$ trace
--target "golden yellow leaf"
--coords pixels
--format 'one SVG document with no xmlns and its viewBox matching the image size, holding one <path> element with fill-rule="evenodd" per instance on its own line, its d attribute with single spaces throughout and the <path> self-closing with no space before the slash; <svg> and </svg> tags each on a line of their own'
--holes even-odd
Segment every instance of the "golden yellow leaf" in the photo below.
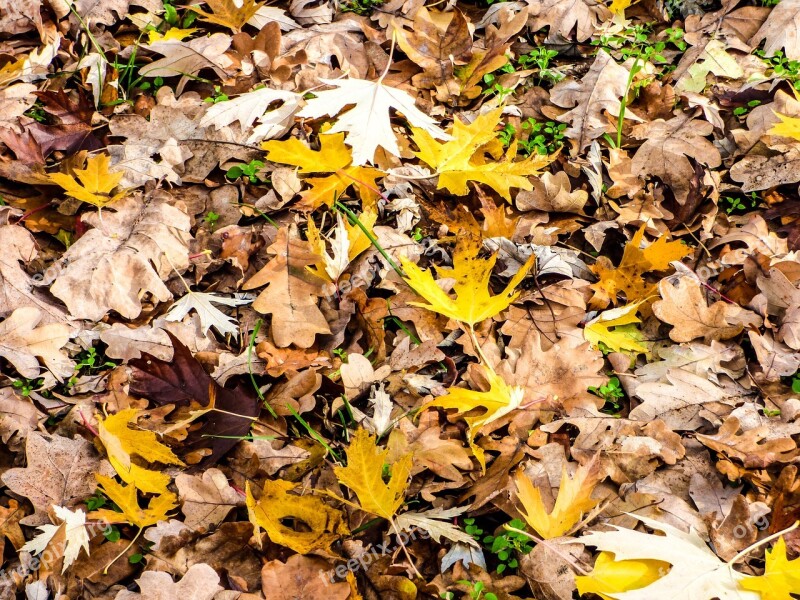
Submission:
<svg viewBox="0 0 800 600">
<path fill-rule="evenodd" d="M 657 283 L 647 283 L 642 276 L 649 271 L 663 271 L 671 268 L 669 263 L 682 258 L 692 253 L 693 249 L 679 241 L 668 241 L 664 235 L 644 249 L 640 249 L 645 229 L 644 224 L 625 247 L 619 266 L 615 267 L 607 257 L 600 256 L 590 269 L 599 277 L 600 281 L 590 286 L 595 294 L 591 301 L 591 306 L 596 309 L 606 307 L 611 303 L 616 303 L 618 293 L 625 293 L 626 303 L 634 303 L 657 295 Z"/>
<path fill-rule="evenodd" d="M 376 179 L 382 176 L 383 172 L 372 167 L 352 166 L 352 152 L 344 143 L 345 133 L 319 135 L 320 150 L 313 150 L 296 138 L 280 141 L 273 140 L 262 143 L 262 147 L 267 153 L 267 157 L 270 161 L 299 167 L 299 173 L 304 174 L 319 173 L 332 173 L 324 177 L 314 177 L 303 180 L 312 187 L 301 194 L 303 208 L 314 209 L 323 205 L 332 206 L 335 200 L 351 186 L 355 187 L 366 208 L 373 207 L 378 197 Z"/>
<path fill-rule="evenodd" d="M 456 279 L 453 288 L 455 299 L 438 286 L 430 270 L 424 271 L 407 259 L 401 258 L 403 268 L 407 275 L 406 281 L 418 294 L 430 303 L 409 303 L 414 306 L 419 306 L 472 326 L 505 310 L 519 295 L 515 288 L 527 274 L 535 259 L 533 254 L 508 283 L 502 293 L 494 296 L 490 295 L 489 284 L 492 270 L 496 261 L 496 254 L 486 259 L 479 258 L 480 244 L 468 237 L 460 237 L 453 258 L 453 268 L 437 268 L 440 279 L 451 278 Z"/>
<path fill-rule="evenodd" d="M 616 15 L 619 14 L 624 15 L 624 10 L 639 1 L 637 0 L 613 0 L 609 6 L 609 10 Z"/>
<path fill-rule="evenodd" d="M 153 525 L 162 520 L 167 520 L 169 512 L 177 506 L 176 496 L 170 492 L 163 493 L 153 497 L 149 502 L 148 508 L 144 509 L 139 507 L 136 490 L 133 485 L 121 485 L 111 478 L 100 475 L 96 475 L 100 490 L 121 509 L 122 513 L 106 509 L 94 511 L 89 514 L 91 518 L 114 523 L 126 522 L 141 528 Z"/>
<path fill-rule="evenodd" d="M 580 595 L 590 594 L 596 594 L 605 600 L 614 600 L 609 594 L 616 594 L 633 590 L 648 586 L 665 574 L 671 566 L 667 562 L 649 559 L 616 561 L 612 552 L 601 552 L 596 559 L 593 570 L 587 575 L 574 577 Z"/>
<path fill-rule="evenodd" d="M 497 138 L 496 130 L 502 111 L 501 107 L 476 118 L 472 124 L 466 124 L 456 119 L 449 133 L 453 139 L 443 143 L 438 141 L 423 129 L 413 128 L 413 139 L 421 151 L 416 153 L 417 157 L 434 169 L 439 177 L 438 189 L 444 188 L 456 195 L 466 195 L 468 191 L 467 181 L 476 181 L 486 184 L 507 200 L 511 202 L 510 187 L 532 190 L 532 184 L 527 177 L 539 174 L 544 167 L 554 160 L 554 156 L 535 155 L 514 163 L 517 152 L 517 141 L 511 142 L 503 160 L 502 146 Z"/>
<path fill-rule="evenodd" d="M 148 31 L 148 43 L 152 44 L 156 42 L 174 40 L 181 41 L 198 31 L 198 28 L 190 28 L 184 29 L 173 27 L 162 33 L 156 30 L 152 30 Z"/>
<path fill-rule="evenodd" d="M 800 140 L 800 117 L 792 117 L 779 113 L 773 113 L 779 118 L 781 122 L 775 125 L 767 131 L 768 135 L 787 137 L 792 138 L 796 140 Z"/>
<path fill-rule="evenodd" d="M 617 352 L 647 353 L 649 349 L 640 343 L 644 337 L 635 325 L 641 321 L 635 314 L 642 302 L 640 302 L 602 312 L 584 326 L 584 336 L 595 348 L 599 348 L 601 343 L 611 350 Z"/>
<path fill-rule="evenodd" d="M 288 493 L 296 486 L 293 482 L 279 480 L 266 480 L 261 498 L 256 502 L 253 496 L 248 482 L 246 486 L 246 502 L 249 518 L 255 529 L 256 538 L 260 541 L 260 527 L 265 530 L 271 541 L 289 548 L 301 554 L 307 554 L 315 550 L 330 551 L 330 545 L 342 535 L 350 533 L 343 521 L 341 512 L 328 506 L 317 497 L 296 495 Z M 284 520 L 289 519 L 300 522 L 309 529 L 299 531 L 284 524 Z"/>
<path fill-rule="evenodd" d="M 229 28 L 237 32 L 250 20 L 264 3 L 256 3 L 255 0 L 242 0 L 240 6 L 233 0 L 205 0 L 204 3 L 211 9 L 211 13 L 206 12 L 194 6 L 187 7 L 197 13 L 202 20 Z"/>
<path fill-rule="evenodd" d="M 347 451 L 347 467 L 336 466 L 334 471 L 341 484 L 348 486 L 357 496 L 362 510 L 389 520 L 393 517 L 404 501 L 404 493 L 407 488 L 412 465 L 412 454 L 407 454 L 391 465 L 388 483 L 383 481 L 383 471 L 389 451 L 376 446 L 376 438 L 363 429 L 359 429 L 354 433 Z"/>
<path fill-rule="evenodd" d="M 468 440 L 473 452 L 483 468 L 485 468 L 484 450 L 474 444 L 474 440 L 482 427 L 498 419 L 519 407 L 524 397 L 524 389 L 518 386 L 510 386 L 494 371 L 484 366 L 484 373 L 490 384 L 489 392 L 482 392 L 456 387 L 450 387 L 447 394 L 439 397 L 428 403 L 426 407 L 440 407 L 448 409 L 454 408 L 458 410 L 459 415 L 481 408 L 485 409 L 483 413 L 476 416 L 465 416 L 464 420 L 469 426 Z"/>
<path fill-rule="evenodd" d="M 157 462 L 165 464 L 183 465 L 179 458 L 165 445 L 159 442 L 155 433 L 150 431 L 131 428 L 141 411 L 129 407 L 105 419 L 98 419 L 98 429 L 99 437 L 105 447 L 110 462 L 124 482 L 132 484 L 143 492 L 159 494 L 167 492 L 167 486 L 170 480 L 169 476 L 160 472 L 143 468 L 132 461 L 130 456 L 135 455 L 148 462 Z"/>
<path fill-rule="evenodd" d="M 551 512 L 547 511 L 538 488 L 534 487 L 531 481 L 522 471 L 518 471 L 515 478 L 518 498 L 523 505 L 522 515 L 529 526 L 545 540 L 565 535 L 582 519 L 584 514 L 596 506 L 598 502 L 590 498 L 595 485 L 600 481 L 599 463 L 594 460 L 586 465 L 580 466 L 575 473 L 574 477 L 570 478 L 565 465 L 563 469 L 558 496 Z"/>
<path fill-rule="evenodd" d="M 743 589 L 761 593 L 762 600 L 792 600 L 791 594 L 800 593 L 800 559 L 788 560 L 786 553 L 786 544 L 782 535 L 773 548 L 766 554 L 765 565 L 765 571 L 763 575 L 740 579 L 740 585 Z"/>
<path fill-rule="evenodd" d="M 103 207 L 125 196 L 125 191 L 111 195 L 112 190 L 116 188 L 123 176 L 123 172 L 109 172 L 109 155 L 99 154 L 87 159 L 85 169 L 74 169 L 75 177 L 62 173 L 49 174 L 48 179 L 54 184 L 62 187 L 67 195 L 98 207 Z"/>
</svg>

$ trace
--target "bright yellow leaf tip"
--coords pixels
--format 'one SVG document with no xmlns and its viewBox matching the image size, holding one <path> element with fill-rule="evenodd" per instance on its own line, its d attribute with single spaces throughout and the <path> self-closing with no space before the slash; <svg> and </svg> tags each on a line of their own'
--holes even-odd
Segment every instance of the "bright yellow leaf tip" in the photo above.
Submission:
<svg viewBox="0 0 800 600">
<path fill-rule="evenodd" d="M 408 259 L 401 259 L 407 283 L 429 303 L 410 303 L 411 305 L 425 308 L 469 325 L 470 327 L 505 310 L 520 295 L 515 289 L 528 273 L 535 259 L 533 255 L 518 271 L 500 294 L 494 296 L 490 295 L 489 284 L 492 271 L 496 261 L 496 255 L 483 259 L 478 256 L 480 246 L 466 238 L 461 238 L 453 257 L 453 268 L 436 268 L 441 279 L 451 278 L 455 280 L 453 287 L 454 298 L 439 287 L 430 270 L 424 271 Z"/>
<path fill-rule="evenodd" d="M 47 175 L 51 182 L 63 188 L 67 195 L 100 208 L 104 207 L 126 196 L 124 191 L 111 196 L 112 190 L 117 187 L 124 174 L 120 172 L 109 172 L 110 157 L 104 154 L 99 154 L 88 158 L 84 169 L 74 169 L 75 177 L 62 173 L 55 173 Z"/>
<path fill-rule="evenodd" d="M 670 565 L 666 562 L 648 559 L 640 560 L 626 560 L 618 561 L 614 560 L 614 554 L 610 552 L 601 552 L 597 557 L 593 570 L 587 575 L 574 577 L 580 595 L 595 594 L 606 600 L 613 600 L 613 596 L 608 594 L 617 594 L 634 590 L 648 586 L 668 572 Z"/>
</svg>

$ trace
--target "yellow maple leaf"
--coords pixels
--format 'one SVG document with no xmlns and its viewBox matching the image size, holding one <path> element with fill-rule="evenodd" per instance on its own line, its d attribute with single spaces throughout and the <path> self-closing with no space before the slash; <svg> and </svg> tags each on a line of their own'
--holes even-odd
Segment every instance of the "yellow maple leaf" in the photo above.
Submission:
<svg viewBox="0 0 800 600">
<path fill-rule="evenodd" d="M 256 3 L 255 0 L 242 0 L 239 6 L 234 0 L 204 0 L 204 3 L 211 9 L 211 13 L 201 10 L 195 6 L 188 6 L 189 9 L 197 13 L 200 19 L 205 21 L 223 26 L 238 32 L 256 13 L 264 3 Z"/>
<path fill-rule="evenodd" d="M 468 191 L 467 181 L 476 181 L 488 185 L 506 200 L 511 201 L 510 188 L 515 187 L 524 190 L 532 190 L 532 184 L 527 177 L 539 174 L 544 167 L 554 160 L 554 156 L 535 155 L 514 163 L 517 152 L 516 140 L 511 143 L 503 158 L 502 145 L 497 138 L 496 130 L 502 111 L 501 107 L 476 118 L 472 124 L 466 124 L 456 119 L 449 133 L 453 139 L 443 143 L 438 141 L 422 129 L 412 128 L 414 141 L 420 149 L 416 156 L 435 170 L 438 177 L 438 189 L 444 188 L 456 195 L 466 195 Z"/>
<path fill-rule="evenodd" d="M 383 468 L 390 450 L 378 448 L 376 438 L 363 429 L 359 429 L 354 433 L 347 451 L 347 467 L 336 466 L 334 471 L 340 483 L 351 489 L 357 495 L 361 509 L 391 521 L 393 517 L 404 501 L 404 493 L 407 488 L 412 466 L 412 455 L 408 453 L 391 465 L 388 483 L 383 480 Z"/>
<path fill-rule="evenodd" d="M 109 499 L 121 509 L 122 513 L 107 509 L 96 510 L 91 513 L 90 517 L 99 520 L 104 520 L 110 523 L 126 522 L 141 528 L 153 525 L 162 520 L 167 520 L 169 512 L 177 506 L 176 496 L 170 492 L 163 493 L 151 498 L 147 509 L 142 509 L 138 503 L 136 488 L 132 485 L 122 485 L 110 478 L 97 474 L 96 478 L 100 489 Z"/>
<path fill-rule="evenodd" d="M 271 541 L 289 548 L 301 554 L 307 554 L 316 550 L 330 551 L 330 545 L 340 537 L 350 532 L 343 521 L 341 512 L 326 505 L 319 498 L 312 496 L 301 496 L 287 493 L 296 486 L 293 482 L 281 480 L 267 480 L 264 485 L 263 492 L 258 502 L 254 499 L 248 482 L 246 486 L 246 502 L 249 518 L 255 529 L 255 535 L 260 544 L 260 529 L 264 528 Z M 299 531 L 284 524 L 287 519 L 301 522 L 307 527 L 308 531 Z"/>
<path fill-rule="evenodd" d="M 457 387 L 450 387 L 447 394 L 438 397 L 426 405 L 426 407 L 440 407 L 448 409 L 454 408 L 458 410 L 459 415 L 470 412 L 479 408 L 483 408 L 484 412 L 476 416 L 465 416 L 464 420 L 469 428 L 468 440 L 473 452 L 481 465 L 485 470 L 485 459 L 483 449 L 475 445 L 474 441 L 480 430 L 484 426 L 519 408 L 524 397 L 524 389 L 518 386 L 509 386 L 504 379 L 488 367 L 482 366 L 486 378 L 490 384 L 490 389 L 485 392 L 476 391 Z"/>
<path fill-rule="evenodd" d="M 800 594 L 800 559 L 788 560 L 786 553 L 786 545 L 782 535 L 773 548 L 766 554 L 765 563 L 765 571 L 763 575 L 745 578 L 738 581 L 743 589 L 761 593 L 762 600 L 792 600 L 791 594 Z"/>
<path fill-rule="evenodd" d="M 129 407 L 105 419 L 98 419 L 98 428 L 99 438 L 105 447 L 110 462 L 123 481 L 133 485 L 143 492 L 159 494 L 165 493 L 170 480 L 169 476 L 161 472 L 143 468 L 132 461 L 131 456 L 135 455 L 148 462 L 157 462 L 165 464 L 183 465 L 179 458 L 165 445 L 159 442 L 154 432 L 131 428 L 141 411 Z"/>
<path fill-rule="evenodd" d="M 796 140 L 800 140 L 800 117 L 792 117 L 779 113 L 772 112 L 779 118 L 781 122 L 775 125 L 766 132 L 770 135 L 792 138 Z"/>
<path fill-rule="evenodd" d="M 613 597 L 606 594 L 617 594 L 645 587 L 649 585 L 661 577 L 669 570 L 670 566 L 667 562 L 649 559 L 616 561 L 612 552 L 601 552 L 597 558 L 593 569 L 588 575 L 576 576 L 575 580 L 579 594 L 582 596 L 586 594 L 596 594 L 605 600 L 613 600 Z"/>
<path fill-rule="evenodd" d="M 489 288 L 490 278 L 497 256 L 493 255 L 485 259 L 479 258 L 480 244 L 470 237 L 460 237 L 453 258 L 453 268 L 437 267 L 440 279 L 451 278 L 456 280 L 453 287 L 456 297 L 454 298 L 439 287 L 430 270 L 423 270 L 411 261 L 401 257 L 403 269 L 407 275 L 405 281 L 430 304 L 408 303 L 414 306 L 419 306 L 472 326 L 496 315 L 507 308 L 520 295 L 515 289 L 531 268 L 535 259 L 533 254 L 518 271 L 499 295 L 491 296 Z"/>
<path fill-rule="evenodd" d="M 578 468 L 572 478 L 567 473 L 566 464 L 563 468 L 558 496 L 552 510 L 548 513 L 542 499 L 540 491 L 522 471 L 518 471 L 515 477 L 518 498 L 523 506 L 522 515 L 529 526 L 544 539 L 550 539 L 567 534 L 582 518 L 584 514 L 596 506 L 598 502 L 590 498 L 595 485 L 600 481 L 599 464 L 595 459 L 591 462 Z"/>
<path fill-rule="evenodd" d="M 643 225 L 625 247 L 619 266 L 615 267 L 607 257 L 598 257 L 596 264 L 590 267 L 600 280 L 590 286 L 595 294 L 591 301 L 592 308 L 605 308 L 611 303 L 616 303 L 618 293 L 625 293 L 626 303 L 633 303 L 657 295 L 657 283 L 647 283 L 642 276 L 649 271 L 663 271 L 671 268 L 669 263 L 682 258 L 692 253 L 693 249 L 679 241 L 669 241 L 663 236 L 644 249 L 640 249 L 644 234 L 645 226 Z"/>
<path fill-rule="evenodd" d="M 602 312 L 598 316 L 586 323 L 584 330 L 584 337 L 597 349 L 601 343 L 611 350 L 617 352 L 647 353 L 648 349 L 639 342 L 643 339 L 641 332 L 634 326 L 641 321 L 635 314 L 642 302 L 632 304 Z"/>
<path fill-rule="evenodd" d="M 262 143 L 262 147 L 267 153 L 267 157 L 270 161 L 299 167 L 299 174 L 332 173 L 324 177 L 313 177 L 303 180 L 312 187 L 301 194 L 303 208 L 315 209 L 323 205 L 332 206 L 335 200 L 351 186 L 355 187 L 366 208 L 374 208 L 378 197 L 376 179 L 385 173 L 372 167 L 352 166 L 352 152 L 344 143 L 345 133 L 323 134 L 319 136 L 320 150 L 313 150 L 296 138 L 280 141 L 272 140 Z"/>
<path fill-rule="evenodd" d="M 47 175 L 50 181 L 64 189 L 67 195 L 101 208 L 125 196 L 125 192 L 119 192 L 115 195 L 111 195 L 112 190 L 117 187 L 123 176 L 123 172 L 109 172 L 109 155 L 99 154 L 88 158 L 84 169 L 74 169 L 74 176 L 63 173 L 54 173 Z"/>
</svg>

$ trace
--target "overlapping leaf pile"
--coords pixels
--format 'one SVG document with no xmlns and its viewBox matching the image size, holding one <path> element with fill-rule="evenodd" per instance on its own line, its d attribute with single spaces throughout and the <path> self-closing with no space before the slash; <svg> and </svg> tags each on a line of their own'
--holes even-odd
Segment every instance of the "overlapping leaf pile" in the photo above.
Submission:
<svg viewBox="0 0 800 600">
<path fill-rule="evenodd" d="M 544 0 L 425 3 L 418 0 L 295 0 L 268 5 L 254 0 L 23 0 L 0 3 L 0 521 L 0 598 L 240 600 L 457 599 L 788 600 L 800 594 L 800 195 L 800 0 Z"/>
</svg>

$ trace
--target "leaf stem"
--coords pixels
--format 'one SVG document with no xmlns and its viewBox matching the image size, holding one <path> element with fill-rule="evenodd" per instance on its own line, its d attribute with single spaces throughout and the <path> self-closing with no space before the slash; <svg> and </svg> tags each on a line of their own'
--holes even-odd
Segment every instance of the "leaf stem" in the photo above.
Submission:
<svg viewBox="0 0 800 600">
<path fill-rule="evenodd" d="M 726 563 L 729 568 L 732 568 L 735 563 L 753 550 L 768 543 L 773 540 L 778 538 L 785 534 L 797 529 L 800 525 L 800 521 L 795 521 L 794 524 L 763 539 L 752 544 L 735 555 L 731 560 Z"/>
</svg>

